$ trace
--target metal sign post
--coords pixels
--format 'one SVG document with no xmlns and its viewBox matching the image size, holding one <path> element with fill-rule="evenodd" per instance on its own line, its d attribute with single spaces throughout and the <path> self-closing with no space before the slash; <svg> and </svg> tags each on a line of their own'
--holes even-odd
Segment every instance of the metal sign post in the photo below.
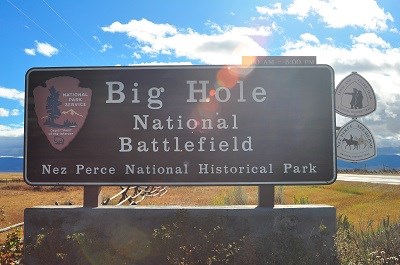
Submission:
<svg viewBox="0 0 400 265">
<path fill-rule="evenodd" d="M 97 207 L 101 205 L 101 186 L 84 186 L 84 190 L 83 205 L 85 207 Z"/>
<path fill-rule="evenodd" d="M 275 205 L 275 185 L 262 185 L 258 186 L 258 206 L 260 207 L 264 207 L 273 208 Z"/>
</svg>

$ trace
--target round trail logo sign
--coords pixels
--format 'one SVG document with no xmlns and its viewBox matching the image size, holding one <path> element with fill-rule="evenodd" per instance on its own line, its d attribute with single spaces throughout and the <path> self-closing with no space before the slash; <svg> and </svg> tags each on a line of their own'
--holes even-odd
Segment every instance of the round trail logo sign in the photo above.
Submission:
<svg viewBox="0 0 400 265">
<path fill-rule="evenodd" d="M 50 143 L 54 148 L 60 151 L 67 147 L 81 129 L 84 123 L 90 107 L 92 91 L 88 88 L 79 87 L 80 80 L 66 76 L 62 76 L 47 80 L 45 87 L 39 86 L 35 88 L 33 92 L 34 96 L 35 110 L 38 120 L 39 125 Z"/>
<path fill-rule="evenodd" d="M 337 87 L 335 92 L 336 108 L 336 112 L 344 116 L 354 118 L 365 116 L 375 111 L 376 109 L 376 98 L 373 90 L 371 86 L 366 79 L 357 73 L 353 72 L 342 80 Z"/>
<path fill-rule="evenodd" d="M 375 143 L 373 136 L 369 129 L 364 125 L 356 120 L 352 120 L 346 124 L 339 130 L 336 142 L 337 146 L 337 157 L 343 160 L 350 162 L 355 162 L 367 160 L 372 158 L 377 155 Z"/>
</svg>

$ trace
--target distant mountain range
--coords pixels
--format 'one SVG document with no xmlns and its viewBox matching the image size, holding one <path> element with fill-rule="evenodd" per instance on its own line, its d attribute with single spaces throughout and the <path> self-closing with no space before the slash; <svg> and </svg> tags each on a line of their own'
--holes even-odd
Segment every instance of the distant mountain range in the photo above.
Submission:
<svg viewBox="0 0 400 265">
<path fill-rule="evenodd" d="M 355 163 L 343 161 L 339 159 L 338 158 L 337 163 L 338 169 L 355 169 L 376 170 L 377 170 L 400 169 L 400 155 L 378 155 L 378 156 L 372 159 L 363 162 L 359 162 Z"/>
<path fill-rule="evenodd" d="M 383 148 L 378 150 L 378 156 L 372 159 L 362 162 L 354 163 L 350 162 L 346 162 L 339 159 L 337 161 L 338 169 L 362 169 L 371 170 L 394 169 L 400 169 L 400 148 Z M 0 157 L 0 172 L 23 172 L 23 158 L 19 157 L 8 157 Z"/>
<path fill-rule="evenodd" d="M 363 162 L 359 162 L 355 163 L 342 161 L 343 160 L 338 159 L 337 162 L 338 169 L 356 169 L 377 170 L 400 169 L 400 147 L 385 147 L 383 148 L 378 148 L 377 153 L 378 153 L 377 157 Z"/>
<path fill-rule="evenodd" d="M 19 157 L 0 157 L 0 172 L 22 172 L 23 170 L 23 158 Z"/>
</svg>

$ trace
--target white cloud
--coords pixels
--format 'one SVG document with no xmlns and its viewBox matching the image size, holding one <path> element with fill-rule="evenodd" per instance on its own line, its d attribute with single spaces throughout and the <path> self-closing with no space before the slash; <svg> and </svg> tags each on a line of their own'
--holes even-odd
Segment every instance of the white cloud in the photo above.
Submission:
<svg viewBox="0 0 400 265">
<path fill-rule="evenodd" d="M 362 45 L 373 47 L 382 48 L 390 48 L 390 44 L 385 41 L 374 33 L 365 33 L 356 37 L 352 37 L 352 42 L 355 43 Z"/>
<path fill-rule="evenodd" d="M 156 24 L 143 18 L 142 20 L 132 20 L 126 24 L 115 22 L 109 26 L 101 28 L 106 32 L 119 33 L 125 33 L 128 37 L 136 39 L 140 43 L 139 48 L 141 53 L 152 55 L 163 54 L 170 55 L 174 55 L 178 57 L 184 57 L 191 60 L 198 60 L 204 63 L 211 64 L 234 64 L 241 63 L 241 57 L 244 55 L 267 55 L 267 51 L 262 46 L 259 42 L 270 36 L 274 28 L 262 26 L 258 27 L 238 27 L 228 26 L 219 28 L 216 24 L 208 21 L 208 25 L 218 33 L 212 34 L 201 34 L 191 29 L 184 30 L 180 30 L 168 24 Z"/>
<path fill-rule="evenodd" d="M 257 12 L 261 14 L 261 15 L 265 15 L 269 16 L 278 15 L 284 14 L 284 9 L 283 11 L 281 3 L 276 3 L 271 6 L 273 7 L 261 6 L 257 6 L 256 8 Z"/>
<path fill-rule="evenodd" d="M 11 116 L 19 116 L 20 114 L 20 110 L 18 109 L 12 109 L 10 113 Z"/>
<path fill-rule="evenodd" d="M 152 62 L 144 62 L 136 64 L 129 64 L 129 66 L 148 65 L 160 66 L 165 65 L 192 65 L 192 63 L 190 62 L 158 62 L 154 61 Z"/>
<path fill-rule="evenodd" d="M 35 56 L 36 54 L 36 50 L 34 48 L 30 49 L 26 48 L 25 50 L 24 48 L 24 52 L 28 55 Z"/>
<path fill-rule="evenodd" d="M 112 47 L 112 45 L 108 44 L 104 44 L 103 46 L 102 44 L 102 48 L 99 50 L 102 54 L 103 53 L 109 49 L 113 48 Z"/>
<path fill-rule="evenodd" d="M 35 41 L 36 45 L 36 51 L 41 54 L 48 57 L 52 57 L 52 56 L 57 54 L 59 50 L 50 44 L 46 42 L 42 43 L 37 41 Z"/>
<path fill-rule="evenodd" d="M 24 49 L 25 54 L 32 56 L 35 56 L 37 52 L 38 53 L 41 54 L 47 57 L 51 57 L 57 54 L 58 53 L 58 49 L 46 42 L 43 42 L 35 41 L 35 48 L 28 48 Z"/>
<path fill-rule="evenodd" d="M 20 115 L 20 111 L 17 109 L 12 109 L 11 111 L 7 109 L 3 108 L 0 108 L 0 117 L 3 117 L 16 116 Z"/>
<path fill-rule="evenodd" d="M 335 65 L 335 70 L 344 73 L 352 69 L 358 69 L 362 71 L 369 71 L 387 74 L 400 74 L 400 48 L 392 48 L 381 39 L 376 36 L 376 38 L 369 38 L 365 37 L 373 35 L 360 34 L 362 35 L 351 37 L 352 43 L 349 47 L 340 47 L 336 46 L 329 41 L 326 43 L 321 43 L 320 40 L 312 42 L 305 38 L 303 33 L 298 41 L 287 41 L 283 47 L 283 55 L 313 54 L 317 56 L 319 62 L 323 61 L 326 63 L 328 62 Z M 380 49 L 377 48 L 378 45 Z"/>
<path fill-rule="evenodd" d="M 22 92 L 16 89 L 11 88 L 7 88 L 3 87 L 0 86 L 0 98 L 4 98 L 12 100 L 18 100 L 22 106 L 24 103 L 24 99 L 25 95 L 24 92 Z"/>
<path fill-rule="evenodd" d="M 208 21 L 204 24 L 219 33 L 223 32 L 223 30 L 221 26 L 216 23 L 209 20 L 206 20 Z M 191 30 L 192 32 L 194 31 L 192 30 Z"/>
<path fill-rule="evenodd" d="M 0 117 L 8 117 L 10 115 L 10 111 L 6 109 L 2 108 L 0 108 Z"/>
<path fill-rule="evenodd" d="M 141 58 L 141 54 L 137 52 L 135 52 L 134 51 L 133 56 L 135 59 L 140 59 Z"/>
<path fill-rule="evenodd" d="M 99 43 L 101 43 L 100 39 L 98 38 L 100 37 L 93 35 L 95 36 L 92 36 L 94 40 L 98 42 Z"/>
<path fill-rule="evenodd" d="M 130 37 L 137 39 L 144 42 L 150 42 L 162 37 L 169 35 L 173 35 L 177 33 L 176 28 L 168 24 L 156 24 L 152 22 L 145 19 L 139 20 L 132 20 L 126 24 L 123 24 L 117 21 L 106 27 L 102 27 L 102 30 L 106 32 L 117 33 L 126 33 Z"/>
<path fill-rule="evenodd" d="M 306 42 L 318 44 L 320 43 L 319 39 L 314 35 L 310 33 L 305 33 L 301 35 L 300 38 L 301 39 Z"/>
<path fill-rule="evenodd" d="M 348 26 L 364 28 L 366 30 L 372 30 L 376 31 L 383 30 L 387 30 L 389 27 L 387 23 L 394 21 L 392 15 L 380 8 L 375 0 L 354 0 L 350 1 L 346 0 L 332 0 L 328 1 L 322 0 L 295 0 L 288 8 L 285 13 L 297 16 L 301 21 L 311 15 L 317 15 L 328 27 L 335 28 L 343 28 Z"/>
<path fill-rule="evenodd" d="M 18 126 L 20 127 L 15 126 L 11 126 L 1 125 L 0 123 L 0 137 L 20 137 L 24 135 L 24 130 L 23 126 Z"/>
<path fill-rule="evenodd" d="M 92 37 L 97 43 L 101 44 L 101 49 L 98 51 L 101 53 L 103 53 L 112 48 L 112 45 L 108 43 L 104 44 L 102 44 L 103 43 L 102 42 L 98 36 L 94 35 Z"/>
<path fill-rule="evenodd" d="M 333 28 L 356 27 L 374 31 L 383 31 L 388 30 L 393 31 L 397 31 L 397 28 L 392 28 L 387 24 L 394 21 L 393 16 L 379 7 L 377 1 L 373 0 L 305 0 L 295 0 L 286 8 L 282 8 L 281 3 L 276 3 L 270 6 L 261 6 L 255 7 L 258 13 L 263 16 L 268 16 L 281 15 L 285 14 L 295 16 L 302 21 L 311 16 L 317 16 L 319 20 L 325 23 L 328 27 Z"/>
</svg>

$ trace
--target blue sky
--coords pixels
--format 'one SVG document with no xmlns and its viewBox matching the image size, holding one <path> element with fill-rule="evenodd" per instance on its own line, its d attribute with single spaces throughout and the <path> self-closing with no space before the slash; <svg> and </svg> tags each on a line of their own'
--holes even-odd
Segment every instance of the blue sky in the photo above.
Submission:
<svg viewBox="0 0 400 265">
<path fill-rule="evenodd" d="M 184 1 L 129 1 L 125 0 L 113 1 L 101 0 L 97 1 L 77 0 L 64 1 L 42 0 L 27 1 L 19 0 L 0 0 L 0 59 L 0 156 L 19 156 L 23 154 L 24 77 L 27 70 L 34 67 L 71 66 L 103 66 L 149 64 L 240 64 L 242 55 L 316 55 L 318 63 L 331 65 L 335 71 L 336 84 L 351 72 L 356 71 L 367 79 L 374 89 L 378 100 L 378 106 L 376 112 L 360 119 L 374 134 L 378 147 L 400 147 L 400 11 L 398 1 L 388 0 L 379 1 L 367 0 L 330 0 L 242 1 L 220 0 Z M 337 116 L 337 126 L 348 122 L 347 118 Z"/>
</svg>

